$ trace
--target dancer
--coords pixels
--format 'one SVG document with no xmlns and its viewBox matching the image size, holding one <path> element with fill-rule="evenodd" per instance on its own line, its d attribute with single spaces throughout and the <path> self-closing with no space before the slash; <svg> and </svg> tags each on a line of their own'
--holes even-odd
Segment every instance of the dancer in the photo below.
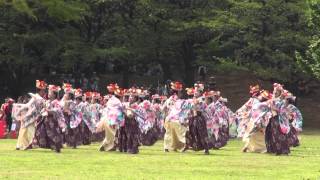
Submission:
<svg viewBox="0 0 320 180">
<path fill-rule="evenodd" d="M 63 113 L 62 108 L 58 99 L 57 99 L 60 88 L 59 86 L 49 85 L 48 88 L 48 100 L 47 100 L 44 108 L 42 109 L 40 118 L 38 120 L 36 126 L 35 137 L 32 145 L 38 146 L 37 145 L 41 148 L 45 148 L 54 150 L 58 153 L 60 153 L 63 143 L 63 133 L 66 129 L 66 125 Z"/>
<path fill-rule="evenodd" d="M 205 110 L 207 117 L 207 128 L 209 137 L 208 144 L 209 148 L 218 149 L 224 147 L 227 143 L 229 139 L 229 118 L 228 113 L 224 105 L 221 103 L 220 98 L 220 92 L 213 91 L 209 91 L 204 94 L 205 98 L 206 96 L 206 101 L 208 105 L 206 109 Z"/>
<path fill-rule="evenodd" d="M 260 101 L 259 98 L 261 91 L 260 92 L 260 88 L 260 85 L 250 86 L 250 99 L 240 108 L 236 111 L 236 116 L 239 121 L 238 132 L 238 137 L 243 139 L 241 140 L 246 143 L 242 149 L 243 152 L 258 152 L 262 153 L 267 151 L 266 150 L 264 140 L 264 133 L 260 131 L 258 131 L 255 133 L 250 135 L 250 138 L 249 136 L 253 123 L 251 120 L 253 106 L 257 105 Z"/>
<path fill-rule="evenodd" d="M 102 151 L 112 151 L 116 150 L 116 146 L 115 142 L 116 138 L 116 133 L 119 128 L 124 126 L 125 121 L 124 107 L 119 98 L 115 96 L 115 91 L 120 87 L 116 84 L 111 84 L 107 86 L 107 88 L 110 94 L 112 94 L 111 98 L 108 101 L 105 108 L 102 111 L 102 115 L 101 120 L 98 126 L 97 131 L 104 131 L 105 133 L 105 137 L 101 145 L 99 150 Z"/>
<path fill-rule="evenodd" d="M 122 105 L 121 108 L 120 108 L 123 114 L 124 118 L 124 123 L 120 126 L 116 127 L 115 142 L 115 148 L 118 148 L 120 152 L 128 152 L 127 143 L 128 142 L 127 139 L 128 137 L 126 133 L 126 126 L 125 128 L 128 118 L 128 116 L 126 116 L 126 108 L 129 108 L 125 106 L 129 104 L 123 102 L 125 99 L 124 94 L 125 90 L 121 88 L 117 88 L 116 90 L 115 88 L 114 94 L 120 101 Z"/>
<path fill-rule="evenodd" d="M 93 93 L 91 92 L 86 92 L 84 95 L 84 101 L 82 105 L 82 110 L 83 114 L 82 115 L 81 132 L 82 136 L 82 144 L 85 145 L 91 145 L 92 135 L 96 130 L 96 125 L 92 119 L 92 115 L 90 111 L 90 107 L 92 100 Z"/>
<path fill-rule="evenodd" d="M 171 88 L 173 92 L 173 95 L 169 98 L 165 104 L 165 107 L 168 111 L 168 115 L 166 118 L 165 122 L 165 126 L 166 132 L 164 138 L 164 146 L 165 152 L 169 152 L 169 148 L 171 150 L 177 151 L 181 151 L 185 150 L 186 146 L 186 134 L 188 127 L 188 115 L 190 112 L 192 108 L 192 103 L 186 100 L 182 99 L 182 83 L 178 82 L 172 82 L 171 84 Z"/>
<path fill-rule="evenodd" d="M 290 131 L 290 125 L 289 118 L 287 112 L 287 108 L 288 104 L 287 99 L 288 93 L 285 93 L 285 91 L 283 87 L 283 85 L 276 83 L 274 85 L 274 90 L 273 92 L 274 98 L 271 103 L 272 115 L 273 115 L 268 124 L 266 129 L 265 136 L 267 151 L 269 153 L 273 153 L 277 155 L 288 155 L 290 152 L 290 147 L 288 139 L 288 134 Z"/>
<path fill-rule="evenodd" d="M 64 117 L 67 125 L 67 128 L 65 134 L 65 143 L 69 146 L 75 149 L 78 145 L 82 144 L 81 133 L 81 129 L 80 124 L 82 120 L 81 114 L 80 115 L 78 114 L 82 112 L 81 111 L 79 112 L 79 107 L 81 103 L 81 89 L 73 90 L 71 84 L 64 84 L 63 87 L 65 94 L 61 101 L 61 102 L 63 106 Z"/>
<path fill-rule="evenodd" d="M 220 91 L 217 91 L 218 99 L 219 102 L 221 103 L 227 114 L 228 120 L 228 125 L 229 129 L 228 130 L 230 139 L 231 138 L 236 138 L 238 135 L 237 129 L 238 129 L 239 122 L 235 113 L 227 106 L 228 100 L 227 98 L 223 98 L 221 95 Z"/>
<path fill-rule="evenodd" d="M 153 94 L 155 95 L 152 95 L 152 107 L 151 107 L 153 112 L 154 112 L 156 117 L 155 122 L 155 126 L 158 138 L 156 139 L 163 139 L 165 131 L 164 126 L 164 113 L 162 112 L 162 108 L 163 104 L 166 99 L 166 96 L 161 96 L 157 94 Z"/>
<path fill-rule="evenodd" d="M 250 86 L 250 97 L 248 101 L 240 108 L 236 111 L 236 118 L 237 118 L 239 122 L 238 131 L 238 137 L 241 138 L 242 138 L 247 128 L 248 122 L 249 124 L 251 114 L 252 106 L 257 103 L 259 102 L 258 97 L 260 94 L 260 86 L 258 85 L 254 85 L 256 86 Z"/>
<path fill-rule="evenodd" d="M 288 134 L 289 147 L 296 147 L 300 145 L 299 138 L 298 136 L 301 131 L 302 133 L 303 118 L 301 113 L 299 109 L 294 105 L 296 97 L 294 96 L 289 92 L 286 93 L 289 93 L 285 96 L 288 102 L 288 107 L 287 105 L 289 120 L 290 118 L 290 131 Z"/>
<path fill-rule="evenodd" d="M 139 139 L 140 131 L 139 127 L 139 123 L 137 119 L 137 114 L 138 116 L 137 110 L 139 107 L 138 101 L 139 101 L 138 97 L 142 92 L 141 90 L 133 88 L 132 87 L 129 91 L 131 96 L 129 99 L 129 106 L 126 107 L 125 112 L 125 117 L 124 132 L 125 136 L 122 136 L 123 142 L 124 143 L 126 148 L 127 148 L 127 153 L 132 154 L 137 154 L 139 151 L 139 145 L 140 147 Z"/>
<path fill-rule="evenodd" d="M 254 103 L 251 110 L 250 114 L 250 118 L 243 136 L 243 140 L 245 144 L 242 150 L 244 152 L 251 152 L 264 153 L 266 152 L 265 133 L 267 125 L 269 121 L 272 116 L 272 113 L 270 107 L 270 101 L 272 98 L 272 94 L 268 92 L 270 91 L 264 90 L 262 90 L 259 95 L 257 99 L 258 99 L 258 102 Z"/>
<path fill-rule="evenodd" d="M 45 102 L 46 91 L 47 85 L 44 81 L 36 80 L 36 94 L 28 93 L 32 97 L 31 98 L 28 103 L 24 104 L 14 103 L 13 106 L 12 115 L 13 121 L 20 121 L 20 127 L 16 148 L 18 150 L 26 150 L 32 142 L 33 139 L 35 134 L 35 124 L 37 120 L 41 117 L 41 110 L 44 108 Z"/>
<path fill-rule="evenodd" d="M 204 89 L 204 85 L 200 83 L 196 83 L 193 88 L 188 88 L 186 93 L 190 96 L 194 96 L 188 100 L 192 105 L 192 110 L 189 115 L 189 128 L 188 135 L 190 140 L 189 143 L 191 146 L 193 150 L 197 151 L 204 150 L 204 152 L 207 156 L 209 153 L 209 143 L 206 118 L 205 110 L 207 106 L 207 105 L 203 96 L 202 95 Z"/>
<path fill-rule="evenodd" d="M 158 139 L 158 133 L 156 123 L 156 116 L 155 112 L 152 108 L 152 103 L 147 99 L 148 93 L 146 90 L 142 92 L 141 92 L 139 96 L 144 100 L 140 103 L 135 111 L 136 113 L 135 118 L 136 116 L 136 121 L 138 122 L 140 131 L 140 140 L 143 145 L 150 146 L 154 144 Z"/>
<path fill-rule="evenodd" d="M 93 124 L 94 124 L 94 129 L 99 122 L 100 122 L 102 110 L 102 106 L 100 103 L 101 96 L 100 93 L 96 92 L 92 92 L 92 98 L 91 103 L 88 108 L 87 110 L 89 114 L 89 117 Z M 104 133 L 102 132 L 90 131 L 92 132 L 92 136 L 91 141 L 94 142 L 99 142 L 103 141 L 104 137 Z"/>
</svg>

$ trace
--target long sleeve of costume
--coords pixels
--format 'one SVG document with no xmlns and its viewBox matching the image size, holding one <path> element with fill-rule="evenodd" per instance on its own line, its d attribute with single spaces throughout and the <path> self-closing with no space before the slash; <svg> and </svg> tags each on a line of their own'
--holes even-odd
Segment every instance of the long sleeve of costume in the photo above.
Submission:
<svg viewBox="0 0 320 180">
<path fill-rule="evenodd" d="M 137 121 L 139 125 L 139 127 L 142 133 L 147 133 L 154 125 L 156 121 L 156 116 L 155 112 L 150 108 L 152 108 L 151 103 L 150 101 L 146 100 L 141 103 L 140 103 L 138 107 L 135 111 L 136 116 L 135 116 Z"/>
<path fill-rule="evenodd" d="M 257 131 L 257 130 L 262 128 L 266 128 L 269 122 L 269 121 L 272 117 L 272 113 L 270 105 L 270 104 L 267 100 L 267 102 L 256 103 L 252 108 L 251 116 L 250 120 L 253 124 L 253 126 L 251 126 L 250 133 Z"/>
<path fill-rule="evenodd" d="M 40 116 L 43 109 L 45 105 L 45 101 L 43 98 L 36 94 L 31 94 L 30 92 L 31 97 L 32 97 L 28 103 L 26 104 L 16 104 L 18 103 L 13 104 L 12 115 L 13 120 L 17 121 L 21 121 L 21 126 L 24 128 L 35 122 Z"/>
<path fill-rule="evenodd" d="M 67 126 L 64 118 L 63 112 L 63 108 L 61 106 L 59 101 L 57 100 L 50 101 L 48 100 L 46 104 L 46 108 L 48 113 L 48 115 L 52 115 L 57 119 L 59 126 L 62 130 L 65 130 Z"/>
<path fill-rule="evenodd" d="M 188 118 L 189 114 L 193 107 L 193 103 L 191 101 L 179 99 L 180 100 L 177 100 L 171 108 L 168 115 L 167 120 L 170 121 L 174 122 L 178 122 L 181 124 L 187 124 L 188 122 Z"/>
<path fill-rule="evenodd" d="M 280 125 L 280 129 L 283 134 L 288 134 L 290 131 L 290 120 L 289 122 L 290 116 L 288 112 L 288 106 L 286 104 L 285 100 L 281 99 L 275 99 L 272 104 L 273 111 L 274 110 L 275 110 L 277 114 L 277 120 L 278 120 Z"/>
<path fill-rule="evenodd" d="M 153 111 L 155 112 L 156 118 L 156 122 L 159 128 L 162 129 L 164 125 L 164 119 L 165 117 L 163 111 L 161 109 L 161 105 L 156 103 L 157 104 L 153 104 L 152 107 Z"/>
<path fill-rule="evenodd" d="M 205 115 L 206 119 L 207 117 L 206 122 L 208 134 L 209 137 L 213 137 L 214 136 L 218 138 L 219 130 L 219 121 L 215 116 L 215 111 L 214 102 L 210 104 L 209 104 L 206 109 L 206 117 Z"/>
<path fill-rule="evenodd" d="M 83 113 L 82 114 L 82 118 L 84 122 L 87 126 L 91 132 L 95 132 L 96 130 L 96 126 L 95 122 L 91 119 L 90 104 L 86 102 L 82 105 L 81 109 Z"/>
<path fill-rule="evenodd" d="M 252 108 L 255 104 L 260 103 L 258 99 L 254 98 L 250 98 L 240 109 L 236 111 L 236 117 L 239 122 L 238 129 L 238 137 L 243 137 L 246 132 L 248 128 L 248 126 L 250 122 L 252 110 Z"/>
<path fill-rule="evenodd" d="M 228 125 L 228 113 L 222 104 L 218 101 L 210 104 L 205 110 L 207 115 L 207 128 L 209 137 L 213 136 L 214 135 L 218 140 L 219 136 L 219 129 L 223 127 Z"/>
<path fill-rule="evenodd" d="M 291 104 L 289 104 L 287 108 L 288 108 L 289 117 L 293 120 L 292 121 L 291 123 L 294 128 L 298 131 L 301 132 L 302 130 L 303 122 L 303 118 L 301 113 L 299 109 L 295 106 Z"/>
<path fill-rule="evenodd" d="M 90 118 L 93 122 L 95 124 L 99 123 L 101 116 L 101 105 L 96 103 L 94 104 L 90 104 L 89 106 L 89 110 Z"/>
<path fill-rule="evenodd" d="M 119 126 L 123 126 L 124 124 L 124 120 L 125 116 L 124 115 L 125 107 L 124 107 L 119 99 L 113 96 L 112 96 L 107 103 L 106 106 L 103 111 L 102 118 L 100 119 L 107 121 L 107 124 L 112 126 L 114 125 Z"/>
<path fill-rule="evenodd" d="M 82 121 L 83 117 L 84 105 L 84 103 L 80 102 L 82 103 L 76 104 L 74 102 L 74 108 L 71 109 L 71 111 L 73 115 L 72 119 L 70 121 L 70 126 L 71 128 L 75 128 L 79 126 L 79 125 Z"/>
</svg>

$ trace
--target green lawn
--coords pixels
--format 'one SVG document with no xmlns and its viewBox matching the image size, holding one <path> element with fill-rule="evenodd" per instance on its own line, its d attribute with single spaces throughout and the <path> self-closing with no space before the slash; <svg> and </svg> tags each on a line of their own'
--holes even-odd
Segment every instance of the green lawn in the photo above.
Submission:
<svg viewBox="0 0 320 180">
<path fill-rule="evenodd" d="M 305 131 L 301 137 L 302 146 L 292 149 L 290 156 L 277 156 L 266 154 L 262 154 L 244 153 L 240 152 L 242 144 L 240 140 L 231 140 L 227 146 L 220 150 L 211 150 L 211 154 L 208 156 L 203 155 L 202 152 L 194 152 L 178 153 L 174 152 L 166 153 L 162 152 L 162 142 L 158 142 L 155 146 L 149 147 L 141 147 L 139 155 L 132 155 L 122 154 L 118 152 L 98 152 L 98 143 L 90 146 L 83 146 L 78 149 L 63 149 L 61 154 L 57 154 L 49 150 L 40 149 L 25 151 L 14 151 L 16 140 L 0 140 L 0 179 L 147 179 L 239 179 L 320 179 L 320 132 L 312 131 Z"/>
</svg>

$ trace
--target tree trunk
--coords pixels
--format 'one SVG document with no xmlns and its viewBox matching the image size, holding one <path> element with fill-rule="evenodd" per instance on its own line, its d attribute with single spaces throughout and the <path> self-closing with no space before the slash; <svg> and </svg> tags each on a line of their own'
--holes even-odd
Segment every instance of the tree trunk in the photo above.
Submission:
<svg viewBox="0 0 320 180">
<path fill-rule="evenodd" d="M 163 80 L 164 82 L 172 78 L 172 74 L 170 68 L 170 63 L 165 62 L 161 61 L 159 62 L 163 71 Z"/>
<path fill-rule="evenodd" d="M 194 74 L 195 70 L 194 63 L 196 59 L 196 57 L 193 46 L 193 43 L 187 40 L 184 43 L 183 41 L 182 50 L 182 55 L 184 63 L 185 78 L 185 82 L 187 86 L 192 86 L 195 80 Z"/>
</svg>

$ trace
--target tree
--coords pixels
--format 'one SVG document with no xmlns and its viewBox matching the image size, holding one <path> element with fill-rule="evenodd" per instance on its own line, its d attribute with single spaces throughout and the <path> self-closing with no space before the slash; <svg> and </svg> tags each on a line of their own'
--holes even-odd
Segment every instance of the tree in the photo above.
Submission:
<svg viewBox="0 0 320 180">
<path fill-rule="evenodd" d="M 2 73 L 6 80 L 6 84 L 9 85 L 13 95 L 18 95 L 20 90 L 24 85 L 22 79 L 30 74 L 30 70 L 35 69 L 42 70 L 48 68 L 48 62 L 53 61 L 60 49 L 63 39 L 55 34 L 58 29 L 64 26 L 64 23 L 73 20 L 79 20 L 79 15 L 84 9 L 84 5 L 73 1 L 26 1 L 20 0 L 22 1 L 0 1 L 0 8 L 1 13 L 0 21 L 1 25 L 0 30 L 0 35 L 1 39 L 0 46 L 0 61 Z"/>
<path fill-rule="evenodd" d="M 250 1 L 235 1 L 235 5 L 231 9 L 231 10 L 241 24 L 239 30 L 236 31 L 237 35 L 228 38 L 234 41 L 234 59 L 238 65 L 246 66 L 261 76 L 266 76 L 270 80 L 286 82 L 295 82 L 299 76 L 300 72 L 297 66 L 295 56 L 295 51 L 304 52 L 308 46 L 309 34 L 310 31 L 307 26 L 307 16 L 306 14 L 307 6 L 305 1 L 290 0 L 271 0 L 267 1 L 263 0 L 254 0 Z"/>
<path fill-rule="evenodd" d="M 315 64 L 314 60 L 309 60 L 315 50 L 305 53 L 310 41 L 310 36 L 319 32 L 316 19 L 312 22 L 316 24 L 311 27 L 308 18 L 313 19 L 320 16 L 313 8 L 309 8 L 305 1 L 293 0 L 224 0 L 104 0 L 57 0 L 53 1 L 43 0 L 0 0 L 0 69 L 1 77 L 5 79 L 4 84 L 10 84 L 10 88 L 15 95 L 20 94 L 21 88 L 25 86 L 24 79 L 30 72 L 48 77 L 48 72 L 55 71 L 62 73 L 73 73 L 92 72 L 98 68 L 104 74 L 104 66 L 110 62 L 117 62 L 122 76 L 122 84 L 128 87 L 130 68 L 135 65 L 139 65 L 143 68 L 149 64 L 161 64 L 163 71 L 163 80 L 172 79 L 181 79 L 188 85 L 192 85 L 196 68 L 199 64 L 218 64 L 222 62 L 233 63 L 250 69 L 257 74 L 270 80 L 275 80 L 285 82 L 295 82 L 302 69 L 296 59 L 306 59 L 308 63 Z M 307 72 L 313 72 L 311 67 L 307 64 L 303 70 Z M 317 47 L 318 41 L 315 35 L 313 48 Z M 296 51 L 301 55 L 296 57 Z"/>
<path fill-rule="evenodd" d="M 215 0 L 185 0 L 179 1 L 169 0 L 160 0 L 156 1 L 152 1 L 149 5 L 152 10 L 148 18 L 146 18 L 152 32 L 149 34 L 154 34 L 152 39 L 157 42 L 152 45 L 155 58 L 163 67 L 163 69 L 168 70 L 169 63 L 175 65 L 176 69 L 182 64 L 182 78 L 188 86 L 194 83 L 194 73 L 197 63 L 201 58 L 201 49 L 206 48 L 206 44 L 216 36 L 214 36 L 223 23 L 228 23 L 227 17 L 230 17 L 227 12 L 229 7 L 227 2 L 223 2 Z M 164 72 L 165 78 L 170 77 L 171 72 Z"/>
<path fill-rule="evenodd" d="M 305 72 L 319 79 L 320 79 L 320 2 L 316 1 L 309 1 L 310 13 L 309 26 L 313 31 L 313 37 L 311 41 L 308 49 L 305 53 L 301 53 L 297 52 L 296 54 L 297 58 L 297 62 L 301 69 Z"/>
</svg>

